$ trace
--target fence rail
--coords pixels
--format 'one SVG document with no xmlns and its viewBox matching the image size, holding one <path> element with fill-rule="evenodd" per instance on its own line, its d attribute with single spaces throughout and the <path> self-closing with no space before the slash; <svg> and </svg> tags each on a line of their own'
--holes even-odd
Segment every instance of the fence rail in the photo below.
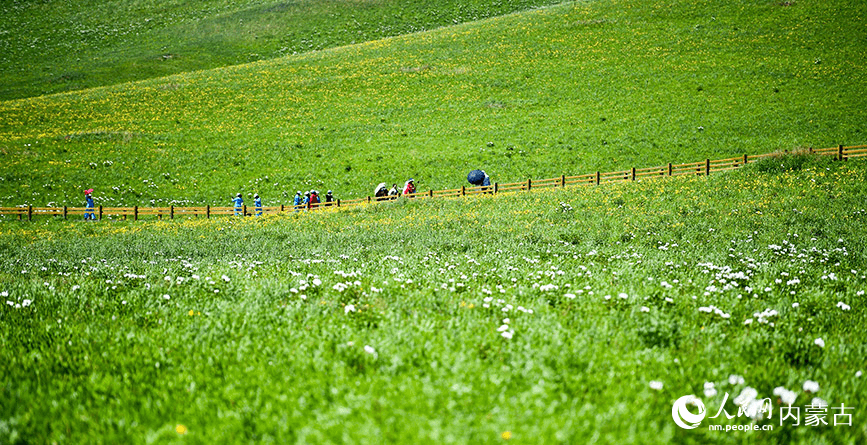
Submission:
<svg viewBox="0 0 867 445">
<path fill-rule="evenodd" d="M 684 175 L 706 176 L 716 172 L 722 172 L 740 168 L 752 162 L 789 153 L 789 151 L 752 155 L 745 155 L 723 159 L 677 164 L 670 163 L 664 166 L 641 168 L 611 172 L 601 172 L 572 176 L 563 175 L 553 178 L 500 184 L 496 183 L 490 186 L 477 186 L 443 190 L 429 190 L 404 197 L 418 199 L 457 197 L 485 194 L 512 193 L 544 188 L 597 185 Z M 173 219 L 180 216 L 209 218 L 216 215 L 251 215 L 309 211 L 334 210 L 394 201 L 399 196 L 374 197 L 368 196 L 349 200 L 339 200 L 299 206 L 285 205 L 256 207 L 244 206 L 240 208 L 203 206 L 179 207 L 108 207 L 98 206 L 93 208 L 77 207 L 36 207 L 30 206 L 0 207 L 0 214 L 16 217 L 20 220 L 46 216 L 66 219 L 71 215 L 80 217 L 89 213 L 99 220 L 108 217 L 138 220 L 144 217 L 151 219 Z M 846 160 L 854 158 L 867 157 L 867 145 L 845 147 L 841 145 L 836 147 L 817 149 L 809 148 L 792 154 L 809 154 L 823 156 L 833 156 L 835 160 Z"/>
</svg>

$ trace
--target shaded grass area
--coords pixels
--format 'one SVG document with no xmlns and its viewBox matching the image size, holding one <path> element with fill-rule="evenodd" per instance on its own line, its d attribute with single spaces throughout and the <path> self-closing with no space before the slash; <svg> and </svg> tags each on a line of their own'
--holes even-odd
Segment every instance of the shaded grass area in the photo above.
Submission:
<svg viewBox="0 0 867 445">
<path fill-rule="evenodd" d="M 4 73 L 0 86 L 0 101 L 90 88 L 281 57 L 462 23 L 558 3 L 550 0 L 505 0 L 493 2 L 469 0 L 426 2 L 420 1 L 270 0 L 245 1 L 209 0 L 191 2 L 172 0 L 146 1 L 114 0 L 59 1 L 46 2 L 9 1 L 0 6 L 0 68 Z"/>
<path fill-rule="evenodd" d="M 402 201 L 348 212 L 144 223 L 5 222 L 0 229 L 0 291 L 8 303 L 0 309 L 0 434 L 9 441 L 134 442 L 162 441 L 399 442 L 497 442 L 505 437 L 528 443 L 573 443 L 591 437 L 615 443 L 736 443 L 762 441 L 862 443 L 866 434 L 856 408 L 853 427 L 779 425 L 776 386 L 795 391 L 801 408 L 818 396 L 832 406 L 864 406 L 864 379 L 855 376 L 865 363 L 865 223 L 865 163 L 780 157 L 728 174 L 442 201 Z M 670 406 L 680 395 L 697 394 L 714 415 L 728 392 L 726 412 L 738 412 L 732 400 L 750 388 L 773 400 L 774 415 L 757 423 L 775 426 L 774 431 L 720 434 L 707 425 L 749 425 L 748 418 L 705 419 L 700 429 L 686 431 L 673 425 Z M 818 381 L 818 393 L 802 390 L 805 380 Z M 706 383 L 712 383 L 719 393 L 705 396 Z"/>
</svg>

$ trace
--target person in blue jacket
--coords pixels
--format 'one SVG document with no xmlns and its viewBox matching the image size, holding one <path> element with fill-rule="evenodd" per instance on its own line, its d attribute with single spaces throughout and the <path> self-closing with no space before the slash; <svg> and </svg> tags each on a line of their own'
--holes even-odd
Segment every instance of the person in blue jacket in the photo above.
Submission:
<svg viewBox="0 0 867 445">
<path fill-rule="evenodd" d="M 304 195 L 305 195 L 302 202 L 302 205 L 305 210 L 306 211 L 310 202 L 310 191 L 306 191 Z"/>
<path fill-rule="evenodd" d="M 93 189 L 85 190 L 86 208 L 84 215 L 84 221 L 91 220 L 97 220 L 94 213 L 94 201 L 92 195 Z"/>
<path fill-rule="evenodd" d="M 301 208 L 303 201 L 302 194 L 301 196 L 301 191 L 297 191 L 295 196 L 294 199 L 293 203 L 296 213 Z"/>
<path fill-rule="evenodd" d="M 233 200 L 235 212 L 235 216 L 243 216 L 243 203 L 242 194 L 238 193 L 236 197 Z"/>
<path fill-rule="evenodd" d="M 254 194 L 254 203 L 256 214 L 256 216 L 261 216 L 263 212 L 261 199 L 258 194 Z"/>
</svg>

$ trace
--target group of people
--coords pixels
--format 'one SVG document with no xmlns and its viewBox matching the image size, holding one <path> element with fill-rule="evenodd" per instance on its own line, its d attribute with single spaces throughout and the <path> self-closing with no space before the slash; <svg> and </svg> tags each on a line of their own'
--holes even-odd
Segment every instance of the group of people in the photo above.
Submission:
<svg viewBox="0 0 867 445">
<path fill-rule="evenodd" d="M 401 193 L 395 182 L 389 190 L 386 183 L 381 183 L 375 188 L 374 195 L 377 200 L 395 199 L 400 196 L 412 197 L 416 192 L 416 188 L 413 177 L 405 182 Z M 295 211 L 318 208 L 322 202 L 318 190 L 310 190 L 305 192 L 297 191 L 293 201 Z M 468 177 L 468 181 L 474 185 L 490 186 L 489 176 L 482 170 L 473 170 Z M 97 220 L 94 211 L 94 201 L 92 196 L 93 188 L 84 191 L 85 195 L 86 205 L 84 216 L 84 220 Z M 244 216 L 244 202 L 242 193 L 238 193 L 232 200 L 235 216 Z M 259 194 L 254 194 L 254 215 L 260 217 L 263 213 L 263 205 Z M 335 202 L 332 190 L 328 190 L 324 198 L 324 204 L 328 206 Z"/>
<path fill-rule="evenodd" d="M 232 199 L 233 203 L 235 212 L 235 216 L 244 216 L 244 203 L 243 198 L 241 193 L 238 193 L 235 198 Z M 254 200 L 255 216 L 261 216 L 263 212 L 261 199 L 258 194 L 254 194 Z"/>
<path fill-rule="evenodd" d="M 305 192 L 297 191 L 293 200 L 293 204 L 295 211 L 299 211 L 303 209 L 312 208 L 317 208 L 322 202 L 318 190 L 310 190 Z M 242 194 L 239 192 L 233 200 L 236 216 L 243 216 L 243 201 Z M 262 203 L 261 199 L 258 194 L 254 194 L 254 200 L 255 216 L 261 216 L 263 212 Z M 328 190 L 324 198 L 325 205 L 331 205 L 335 200 L 332 190 Z"/>
<path fill-rule="evenodd" d="M 297 191 L 293 200 L 293 204 L 296 211 L 307 208 L 317 208 L 321 201 L 318 190 L 310 190 L 305 192 L 302 197 L 302 191 Z M 326 205 L 330 205 L 335 201 L 332 190 L 328 190 L 324 198 Z"/>
<path fill-rule="evenodd" d="M 378 200 L 389 199 L 395 199 L 401 195 L 396 183 L 393 183 L 392 188 L 388 190 L 386 183 L 380 183 L 374 191 L 375 198 Z M 411 178 L 406 181 L 403 188 L 402 195 L 410 197 L 416 193 L 416 187 L 414 183 L 414 179 Z"/>
</svg>

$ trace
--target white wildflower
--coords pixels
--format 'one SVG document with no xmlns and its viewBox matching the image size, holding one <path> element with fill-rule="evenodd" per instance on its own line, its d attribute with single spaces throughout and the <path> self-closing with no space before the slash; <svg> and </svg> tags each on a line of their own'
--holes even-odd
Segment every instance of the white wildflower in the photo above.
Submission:
<svg viewBox="0 0 867 445">
<path fill-rule="evenodd" d="M 706 398 L 710 398 L 716 395 L 717 393 L 714 383 L 710 382 L 705 382 L 703 391 Z"/>
<path fill-rule="evenodd" d="M 819 391 L 819 385 L 816 381 L 808 380 L 804 382 L 803 387 L 803 391 L 808 392 L 815 393 Z"/>
<path fill-rule="evenodd" d="M 733 399 L 734 404 L 740 406 L 744 407 L 751 403 L 751 402 L 755 400 L 758 394 L 757 390 L 748 386 L 743 388 L 740 394 Z"/>
</svg>

